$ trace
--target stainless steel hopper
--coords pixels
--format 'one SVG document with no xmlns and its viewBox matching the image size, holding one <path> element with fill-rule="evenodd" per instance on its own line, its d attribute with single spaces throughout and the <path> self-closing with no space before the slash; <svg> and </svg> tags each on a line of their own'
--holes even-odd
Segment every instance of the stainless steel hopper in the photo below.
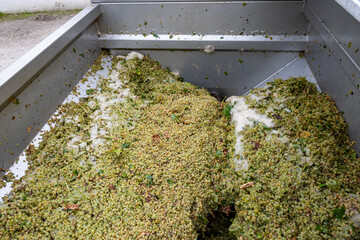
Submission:
<svg viewBox="0 0 360 240">
<path fill-rule="evenodd" d="M 277 78 L 284 78 L 304 76 L 310 81 L 316 82 L 321 90 L 331 95 L 349 125 L 349 133 L 352 140 L 357 141 L 355 148 L 360 151 L 360 36 L 360 7 L 356 1 L 331 0 L 283 1 L 167 1 L 137 0 L 93 0 L 91 5 L 82 11 L 4 71 L 0 73 L 0 168 L 8 169 L 22 152 L 68 95 L 103 49 L 109 50 L 115 55 L 135 50 L 148 55 L 173 71 L 178 71 L 185 80 L 228 96 L 245 94 L 250 88 L 262 85 Z"/>
</svg>

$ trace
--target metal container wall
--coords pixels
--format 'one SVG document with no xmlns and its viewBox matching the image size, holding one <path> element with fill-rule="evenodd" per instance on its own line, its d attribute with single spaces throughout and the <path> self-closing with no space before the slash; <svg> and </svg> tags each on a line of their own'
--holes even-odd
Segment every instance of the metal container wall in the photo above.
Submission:
<svg viewBox="0 0 360 240">
<path fill-rule="evenodd" d="M 93 5 L 85 9 L 14 64 L 0 74 L 0 143 L 0 168 L 8 169 L 79 81 L 100 52 L 101 48 L 109 50 L 114 54 L 122 54 L 134 50 L 148 55 L 173 71 L 179 72 L 185 80 L 228 96 L 246 94 L 250 88 L 262 85 L 277 78 L 284 78 L 304 76 L 310 81 L 318 83 L 321 90 L 331 95 L 348 124 L 351 139 L 357 141 L 356 150 L 360 151 L 360 93 L 359 89 L 360 63 L 360 44 L 358 36 L 360 23 L 334 0 L 282 1 L 169 1 L 164 2 L 146 1 L 93 0 Z"/>
</svg>

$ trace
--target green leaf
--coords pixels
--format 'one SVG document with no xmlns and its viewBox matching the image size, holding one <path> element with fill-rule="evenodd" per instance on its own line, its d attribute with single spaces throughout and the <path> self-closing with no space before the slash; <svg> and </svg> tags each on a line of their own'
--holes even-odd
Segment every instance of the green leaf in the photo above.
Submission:
<svg viewBox="0 0 360 240">
<path fill-rule="evenodd" d="M 238 62 L 242 64 L 244 61 L 242 59 L 238 59 Z"/>
<path fill-rule="evenodd" d="M 178 119 L 176 115 L 174 114 L 172 114 L 171 117 L 173 120 L 177 121 Z"/>
<path fill-rule="evenodd" d="M 19 105 L 20 103 L 19 99 L 14 97 L 13 96 L 12 101 L 14 104 Z"/>
<path fill-rule="evenodd" d="M 351 153 L 351 157 L 352 159 L 356 159 L 357 155 L 357 154 L 358 153 L 355 152 Z"/>
<path fill-rule="evenodd" d="M 259 126 L 260 126 L 266 130 L 271 130 L 272 128 L 267 126 L 264 124 L 260 122 L 259 124 L 258 122 Z"/>
<path fill-rule="evenodd" d="M 172 39 L 173 37 L 173 35 L 170 35 L 169 38 Z"/>
<path fill-rule="evenodd" d="M 77 176 L 78 174 L 78 170 L 76 169 L 74 169 L 72 173 Z"/>
<path fill-rule="evenodd" d="M 28 220 L 24 220 L 20 225 L 20 227 L 21 227 L 25 226 L 28 222 Z"/>
<path fill-rule="evenodd" d="M 222 152 L 219 150 L 217 150 L 215 154 L 218 158 L 219 157 L 222 155 Z"/>
<path fill-rule="evenodd" d="M 104 171 L 103 170 L 99 170 L 98 173 L 98 175 L 100 175 L 104 173 Z"/>
<path fill-rule="evenodd" d="M 225 71 L 224 73 L 227 77 L 228 76 L 228 72 Z"/>
<path fill-rule="evenodd" d="M 145 175 L 145 177 L 148 181 L 149 182 L 145 184 L 150 187 L 150 186 L 154 184 L 152 175 Z"/>
<path fill-rule="evenodd" d="M 122 149 L 129 148 L 130 147 L 130 143 L 126 143 L 122 144 L 122 148 L 121 146 Z"/>
<path fill-rule="evenodd" d="M 327 187 L 328 187 L 334 190 L 339 190 L 340 188 L 339 183 L 338 185 L 337 181 L 330 179 L 332 180 L 330 180 L 326 182 Z"/>
<path fill-rule="evenodd" d="M 224 109 L 224 115 L 228 117 L 229 118 L 231 118 L 231 109 L 235 106 L 231 105 L 226 105 Z"/>
<path fill-rule="evenodd" d="M 82 199 L 84 194 L 86 190 L 85 191 L 85 186 L 84 188 L 78 189 L 71 192 L 67 197 L 68 198 L 64 198 L 64 201 L 67 202 L 75 204 Z"/>
<path fill-rule="evenodd" d="M 121 175 L 122 178 L 126 178 L 127 180 L 128 176 L 125 172 L 122 172 Z"/>
<path fill-rule="evenodd" d="M 324 230 L 321 224 L 317 224 L 316 226 L 316 230 L 317 230 L 322 233 L 324 232 Z"/>
<path fill-rule="evenodd" d="M 300 147 L 300 145 L 298 144 L 294 144 L 294 147 L 297 149 L 301 148 Z"/>
<path fill-rule="evenodd" d="M 173 185 L 173 181 L 171 179 L 167 179 L 167 183 L 170 185 Z"/>
<path fill-rule="evenodd" d="M 159 38 L 159 35 L 155 34 L 152 35 L 156 38 Z"/>
<path fill-rule="evenodd" d="M 96 90 L 92 89 L 87 89 L 86 92 L 87 95 L 90 95 Z"/>
<path fill-rule="evenodd" d="M 214 197 L 214 201 L 215 203 L 219 203 L 219 199 L 218 195 L 215 194 Z"/>
<path fill-rule="evenodd" d="M 340 186 L 336 180 L 331 179 L 326 182 L 327 183 L 321 184 L 319 186 L 320 188 L 327 187 L 333 190 L 339 190 L 340 188 Z"/>
<path fill-rule="evenodd" d="M 352 42 L 349 42 L 348 44 L 348 48 L 351 48 L 352 44 Z"/>
<path fill-rule="evenodd" d="M 345 206 L 340 207 L 342 208 L 338 208 L 334 210 L 333 211 L 333 217 L 337 218 L 338 220 L 342 220 L 344 218 L 345 214 Z"/>
</svg>

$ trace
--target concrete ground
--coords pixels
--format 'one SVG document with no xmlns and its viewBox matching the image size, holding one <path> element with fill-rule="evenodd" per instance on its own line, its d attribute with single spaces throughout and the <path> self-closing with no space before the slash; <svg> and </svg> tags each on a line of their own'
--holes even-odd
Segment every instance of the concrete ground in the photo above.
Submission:
<svg viewBox="0 0 360 240">
<path fill-rule="evenodd" d="M 44 39 L 67 21 L 75 14 L 67 15 L 49 15 L 39 14 L 39 15 L 20 20 L 16 20 L 0 21 L 0 72 L 6 68 L 13 63 L 24 54 Z"/>
</svg>

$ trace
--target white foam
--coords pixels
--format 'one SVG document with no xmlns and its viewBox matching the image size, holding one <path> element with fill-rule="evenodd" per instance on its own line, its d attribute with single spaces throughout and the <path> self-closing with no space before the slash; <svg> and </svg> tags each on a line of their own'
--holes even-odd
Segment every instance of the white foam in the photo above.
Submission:
<svg viewBox="0 0 360 240">
<path fill-rule="evenodd" d="M 0 203 L 3 201 L 2 198 L 3 196 L 8 195 L 11 191 L 12 189 L 11 184 L 12 186 L 12 182 L 6 182 L 6 186 L 5 186 L 1 188 L 0 189 L 0 194 L 1 198 Z"/>
<path fill-rule="evenodd" d="M 119 72 L 117 71 L 112 71 L 109 77 L 110 77 L 110 84 L 109 82 L 108 87 L 113 89 L 117 89 L 121 88 L 123 84 L 121 80 L 119 78 Z M 120 66 L 122 66 L 121 64 Z"/>
<path fill-rule="evenodd" d="M 86 147 L 87 144 L 86 143 L 81 136 L 77 135 L 72 135 L 72 139 L 67 143 L 67 147 L 71 149 L 72 149 L 77 152 Z"/>
<path fill-rule="evenodd" d="M 140 59 L 141 61 L 144 57 L 144 55 L 140 53 L 134 51 L 130 52 L 126 57 L 126 60 L 130 60 L 136 58 Z"/>
<path fill-rule="evenodd" d="M 241 133 L 245 128 L 247 126 L 252 126 L 259 121 L 268 127 L 274 127 L 274 124 L 272 120 L 266 116 L 258 113 L 253 109 L 249 108 L 246 103 L 244 97 L 231 96 L 226 100 L 234 106 L 231 110 L 231 120 L 235 125 L 235 133 L 236 137 L 235 150 L 236 159 L 235 157 L 236 169 L 239 170 L 248 170 L 249 164 L 243 153 L 244 150 L 243 137 Z"/>
<path fill-rule="evenodd" d="M 90 135 L 90 139 L 92 142 L 92 147 L 96 149 L 97 148 L 100 146 L 105 144 L 105 140 L 100 137 L 99 134 L 99 129 L 98 124 L 94 123 L 93 123 L 89 131 Z"/>
<path fill-rule="evenodd" d="M 204 52 L 209 54 L 214 52 L 215 51 L 215 47 L 212 45 L 208 45 L 204 47 Z"/>
<path fill-rule="evenodd" d="M 114 126 L 113 122 L 117 117 L 110 106 L 126 101 L 126 97 L 135 97 L 137 96 L 132 96 L 129 89 L 123 87 L 123 85 L 126 81 L 126 79 L 119 79 L 119 73 L 127 68 L 120 63 L 115 66 L 115 70 L 109 73 L 106 66 L 103 70 L 99 70 L 95 77 L 89 76 L 87 82 L 79 82 L 77 86 L 77 93 L 72 93 L 64 100 L 63 104 L 73 101 L 78 104 L 80 97 L 89 97 L 86 90 L 97 88 L 98 81 L 102 78 L 98 76 L 108 76 L 109 83 L 108 87 L 118 91 L 111 93 L 100 93 L 96 94 L 94 99 L 88 102 L 89 107 L 93 109 L 99 105 L 99 109 L 92 113 L 92 121 L 89 132 L 90 135 L 91 145 L 87 145 L 86 139 L 81 136 L 73 135 L 67 145 L 67 146 L 77 152 L 85 147 L 89 152 L 91 147 L 101 152 L 101 147 L 105 145 L 106 141 L 104 138 Z M 26 174 L 25 173 L 29 166 L 24 151 L 19 158 L 19 160 L 6 172 L 12 172 L 17 180 Z M 43 128 L 39 132 L 31 143 L 37 148 L 42 140 L 42 133 L 47 132 L 56 123 L 46 123 Z M 2 198 L 10 193 L 12 189 L 12 182 L 7 182 L 5 187 L 0 188 L 0 203 Z M 117 58 L 130 60 L 136 58 L 143 59 L 145 55 L 135 52 L 131 52 L 126 57 L 122 56 L 117 56 Z M 75 124 L 80 121 L 77 116 L 73 118 L 68 117 L 62 121 Z M 110 63 L 109 58 L 105 57 L 101 62 L 105 66 Z M 60 119 L 61 115 L 57 110 L 52 117 Z M 92 163 L 95 164 L 96 160 L 96 156 L 92 156 Z"/>
<path fill-rule="evenodd" d="M 256 101 L 259 101 L 263 99 L 265 97 L 263 96 L 258 96 L 254 94 L 248 96 L 251 96 L 249 97 Z"/>
<path fill-rule="evenodd" d="M 88 104 L 91 109 L 95 108 L 97 104 L 96 103 L 96 102 L 92 100 L 88 102 Z"/>
<path fill-rule="evenodd" d="M 115 90 L 114 92 L 98 93 L 95 98 L 96 102 L 89 103 L 89 105 L 94 106 L 98 105 L 100 110 L 96 110 L 92 115 L 92 123 L 89 131 L 90 135 L 90 140 L 92 141 L 91 146 L 96 149 L 105 145 L 107 141 L 103 138 L 116 126 L 113 123 L 117 118 L 113 111 L 112 106 L 126 101 L 126 97 L 131 96 L 130 89 L 123 87 L 123 82 L 119 77 L 119 72 L 125 68 L 124 66 L 118 65 L 116 70 L 113 70 L 109 75 L 109 82 L 108 87 Z M 137 58 L 141 59 L 144 57 L 142 54 L 135 52 L 131 52 L 125 59 L 130 59 Z"/>
<path fill-rule="evenodd" d="M 122 83 L 120 80 L 112 83 L 109 83 L 108 87 L 112 88 L 113 89 L 117 89 L 121 88 L 123 84 Z"/>
<path fill-rule="evenodd" d="M 177 78 L 181 77 L 180 76 L 180 71 L 177 70 L 170 72 Z"/>
<path fill-rule="evenodd" d="M 26 158 L 25 154 L 21 154 L 19 157 L 18 161 L 13 164 L 10 168 L 9 171 L 13 173 L 15 178 L 15 179 L 19 180 L 21 177 L 25 175 L 25 173 L 29 166 L 27 160 L 26 162 Z"/>
</svg>

